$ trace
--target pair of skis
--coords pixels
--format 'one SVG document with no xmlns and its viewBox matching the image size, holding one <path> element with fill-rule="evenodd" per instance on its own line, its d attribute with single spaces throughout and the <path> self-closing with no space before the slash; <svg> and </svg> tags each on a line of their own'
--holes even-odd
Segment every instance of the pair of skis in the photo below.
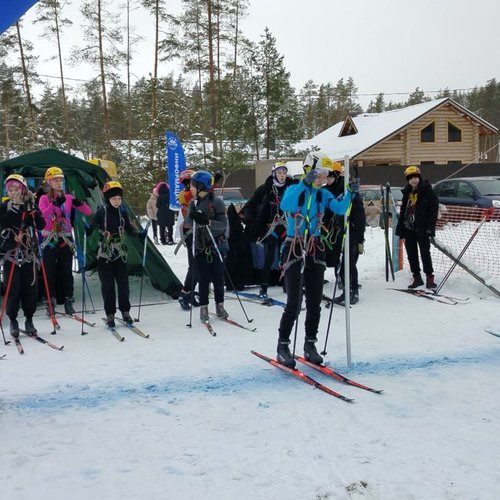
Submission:
<svg viewBox="0 0 500 500">
<path fill-rule="evenodd" d="M 133 324 L 126 323 L 124 320 L 115 317 L 115 321 L 116 321 L 121 325 L 129 329 L 137 335 L 143 338 L 149 338 L 149 334 L 145 333 Z M 118 341 L 122 342 L 126 339 L 118 331 L 116 327 L 117 326 L 113 327 L 106 325 L 106 327 Z M 106 323 L 106 318 L 102 318 L 103 322 Z"/>
<path fill-rule="evenodd" d="M 271 297 L 262 297 L 258 294 L 249 292 L 239 291 L 237 292 L 233 292 L 239 296 L 241 300 L 245 299 L 250 302 L 256 303 L 260 303 L 261 305 L 270 306 L 279 306 L 284 308 L 287 304 L 285 302 L 275 299 Z"/>
<path fill-rule="evenodd" d="M 300 370 L 288 367 L 271 358 L 252 350 L 251 353 L 272 365 L 292 375 L 302 381 L 334 397 L 346 402 L 354 402 L 354 399 L 347 397 L 310 377 Z M 301 363 L 314 369 L 332 378 L 345 384 L 377 394 L 381 394 L 384 390 L 378 390 L 352 380 L 346 377 L 332 369 L 324 365 L 316 365 L 299 356 L 295 356 L 295 359 Z"/>
<path fill-rule="evenodd" d="M 231 325 L 245 330 L 251 332 L 256 332 L 256 327 L 252 328 L 248 327 L 229 318 L 218 317 L 215 313 L 208 313 L 213 317 L 214 317 Z M 205 326 L 210 335 L 216 336 L 217 334 L 210 321 L 211 320 L 206 320 L 202 322 Z"/>
<path fill-rule="evenodd" d="M 52 348 L 53 349 L 61 351 L 65 346 L 60 346 L 53 343 L 37 335 L 37 333 L 33 334 L 28 334 L 25 330 L 21 329 L 19 331 L 24 334 L 24 335 L 33 339 Z M 24 348 L 19 338 L 14 338 L 15 344 L 19 354 L 24 354 Z"/>
<path fill-rule="evenodd" d="M 449 305 L 456 305 L 460 303 L 466 303 L 470 298 L 460 298 L 447 295 L 439 294 L 429 290 L 419 289 L 420 288 L 412 289 L 399 289 L 391 288 L 390 290 L 402 292 L 419 297 Z"/>
</svg>

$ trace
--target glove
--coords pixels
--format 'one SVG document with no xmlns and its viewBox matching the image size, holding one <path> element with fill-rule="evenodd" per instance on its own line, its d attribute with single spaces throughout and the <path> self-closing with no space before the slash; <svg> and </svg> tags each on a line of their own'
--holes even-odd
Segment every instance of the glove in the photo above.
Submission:
<svg viewBox="0 0 500 500">
<path fill-rule="evenodd" d="M 435 237 L 435 231 L 431 229 L 427 229 L 426 231 L 426 235 L 429 237 Z"/>
<path fill-rule="evenodd" d="M 209 224 L 209 220 L 207 215 L 204 212 L 200 211 L 196 211 L 191 214 L 191 217 L 197 224 L 205 226 Z"/>
<path fill-rule="evenodd" d="M 364 243 L 358 243 L 358 253 L 361 254 L 359 255 L 364 254 Z"/>
<path fill-rule="evenodd" d="M 24 196 L 24 202 L 28 208 L 29 207 L 30 209 L 34 208 L 35 204 L 35 196 L 33 192 L 29 190 L 28 189 Z"/>
<path fill-rule="evenodd" d="M 360 184 L 359 181 L 353 181 L 348 184 L 349 190 L 353 193 L 358 193 L 360 188 Z"/>
<path fill-rule="evenodd" d="M 303 180 L 304 184 L 308 185 L 309 186 L 313 184 L 318 174 L 317 170 L 315 169 L 311 169 L 306 175 Z"/>
<path fill-rule="evenodd" d="M 61 195 L 61 196 L 56 197 L 53 201 L 52 203 L 57 206 L 60 207 L 65 203 L 66 199 L 66 198 L 63 192 Z"/>
<path fill-rule="evenodd" d="M 144 241 L 146 239 L 147 235 L 147 230 L 143 229 L 144 230 L 139 231 L 138 236 L 138 238 L 142 241 Z"/>
<path fill-rule="evenodd" d="M 73 203 L 72 203 L 74 207 L 79 207 L 81 206 L 83 202 L 75 198 L 74 200 L 73 198 Z"/>
</svg>

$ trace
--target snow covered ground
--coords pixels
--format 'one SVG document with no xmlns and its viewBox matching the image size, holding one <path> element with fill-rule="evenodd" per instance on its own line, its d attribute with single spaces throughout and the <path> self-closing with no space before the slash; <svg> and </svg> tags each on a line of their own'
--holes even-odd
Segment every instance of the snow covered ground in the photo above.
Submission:
<svg viewBox="0 0 500 500">
<path fill-rule="evenodd" d="M 500 397 L 500 339 L 484 333 L 484 327 L 500 328 L 498 299 L 478 283 L 463 274 L 454 275 L 441 292 L 470 299 L 464 304 L 448 305 L 389 290 L 407 287 L 409 271 L 397 272 L 396 283 L 385 283 L 382 231 L 377 228 L 367 228 L 366 254 L 360 258 L 361 301 L 351 309 L 352 367 L 346 367 L 345 310 L 334 308 L 327 362 L 348 377 L 385 391 L 381 396 L 344 385 L 305 367 L 304 372 L 356 401 L 349 404 L 314 389 L 250 354 L 251 348 L 274 357 L 281 308 L 243 302 L 258 331 L 253 333 L 213 320 L 218 336 L 210 337 L 194 312 L 192 329 L 186 327 L 190 314 L 157 292 L 147 292 L 145 303 L 164 300 L 166 304 L 141 307 L 140 327 L 152 336 L 145 340 L 120 327 L 127 341 L 120 343 L 101 326 L 102 310 L 91 316 L 98 324 L 82 337 L 78 322 L 61 317 L 62 330 L 52 338 L 49 320 L 39 311 L 36 322 L 42 336 L 65 347 L 61 353 L 27 338 L 22 340 L 26 353 L 21 357 L 13 346 L 0 346 L 0 354 L 8 353 L 0 363 L 0 493 L 4 500 L 171 499 L 381 499 L 498 499 L 500 472 L 498 466 Z M 186 270 L 184 251 L 173 257 L 174 246 L 160 248 L 181 280 Z M 233 319 L 247 323 L 237 300 L 227 298 L 226 305 Z M 323 309 L 320 347 L 323 348 L 329 310 Z M 297 346 L 301 354 L 303 328 L 301 319 Z M 101 301 L 94 284 L 93 301 L 101 308 Z M 277 298 L 285 297 L 276 287 L 270 293 Z M 130 298 L 137 304 L 137 293 Z"/>
</svg>

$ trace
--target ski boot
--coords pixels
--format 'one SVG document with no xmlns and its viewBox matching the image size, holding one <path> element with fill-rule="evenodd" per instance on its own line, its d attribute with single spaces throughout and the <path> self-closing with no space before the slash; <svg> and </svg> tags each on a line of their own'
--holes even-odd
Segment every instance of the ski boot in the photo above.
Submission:
<svg viewBox="0 0 500 500">
<path fill-rule="evenodd" d="M 116 315 L 112 314 L 108 314 L 106 318 L 106 326 L 109 328 L 113 328 L 116 326 L 114 316 Z"/>
<path fill-rule="evenodd" d="M 200 320 L 203 322 L 209 321 L 209 318 L 208 305 L 202 305 L 204 306 L 200 306 Z"/>
<path fill-rule="evenodd" d="M 267 299 L 268 297 L 268 292 L 267 294 L 268 288 L 268 286 L 266 285 L 261 285 L 258 295 L 260 299 Z"/>
<path fill-rule="evenodd" d="M 178 301 L 182 309 L 188 311 L 191 309 L 190 296 L 190 292 L 181 292 L 181 294 L 178 299 Z"/>
<path fill-rule="evenodd" d="M 345 293 L 343 292 L 342 294 L 336 297 L 335 296 L 334 302 L 335 304 L 344 305 L 345 305 Z"/>
<path fill-rule="evenodd" d="M 353 305 L 359 302 L 359 293 L 358 289 L 353 289 L 352 291 L 351 289 L 350 300 L 350 304 Z"/>
<path fill-rule="evenodd" d="M 17 320 L 15 319 L 11 319 L 10 322 L 10 335 L 14 338 L 18 338 L 19 336 L 19 325 Z"/>
<path fill-rule="evenodd" d="M 157 236 L 154 236 L 153 240 L 155 245 L 159 245 L 159 241 Z"/>
<path fill-rule="evenodd" d="M 37 334 L 37 330 L 34 325 L 33 323 L 33 319 L 31 318 L 26 318 L 25 321 L 25 333 L 32 336 Z"/>
<path fill-rule="evenodd" d="M 216 313 L 217 317 L 219 317 L 223 319 L 227 319 L 229 315 L 225 309 L 224 308 L 224 303 L 219 303 L 217 304 L 216 305 Z"/>
<path fill-rule="evenodd" d="M 132 325 L 134 321 L 133 320 L 133 319 L 128 311 L 123 311 L 122 314 L 122 318 L 124 322 L 128 325 Z"/>
<path fill-rule="evenodd" d="M 437 287 L 437 285 L 434 280 L 434 275 L 430 274 L 431 275 L 427 275 L 426 280 L 426 288 L 429 289 L 436 289 Z"/>
<path fill-rule="evenodd" d="M 408 285 L 408 289 L 414 289 L 424 285 L 424 283 L 420 274 L 420 273 L 413 275 L 413 279 L 412 282 Z"/>
<path fill-rule="evenodd" d="M 315 344 L 318 340 L 315 338 L 306 338 L 304 345 L 304 358 L 314 364 L 319 365 L 323 364 L 323 359 L 321 355 L 317 351 Z"/>
<path fill-rule="evenodd" d="M 77 313 L 76 312 L 73 306 L 73 303 L 74 299 L 72 298 L 67 297 L 65 298 L 64 307 L 65 313 L 69 315 L 73 315 Z"/>
<path fill-rule="evenodd" d="M 290 342 L 289 340 L 281 340 L 281 338 L 278 342 L 276 360 L 281 364 L 289 368 L 295 369 L 296 364 L 295 360 L 292 356 L 292 354 L 289 348 Z"/>
</svg>

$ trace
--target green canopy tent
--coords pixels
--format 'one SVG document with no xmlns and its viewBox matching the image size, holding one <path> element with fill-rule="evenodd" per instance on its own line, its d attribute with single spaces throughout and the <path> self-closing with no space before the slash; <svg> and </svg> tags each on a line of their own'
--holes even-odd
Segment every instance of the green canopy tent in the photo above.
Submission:
<svg viewBox="0 0 500 500">
<path fill-rule="evenodd" d="M 67 192 L 74 194 L 79 200 L 86 200 L 93 212 L 102 204 L 102 198 L 101 187 L 110 179 L 106 171 L 100 167 L 55 149 L 45 149 L 0 162 L 0 181 L 2 186 L 8 175 L 15 173 L 22 174 L 31 185 L 35 179 L 43 179 L 46 168 L 56 166 L 62 169 L 64 173 Z M 146 273 L 153 287 L 166 293 L 174 298 L 179 296 L 182 285 L 167 263 L 152 242 L 148 240 L 147 247 Z M 127 251 L 127 261 L 129 274 L 142 274 L 143 243 L 137 238 L 126 238 Z M 87 239 L 86 269 L 91 269 L 96 266 L 96 252 L 98 240 L 98 235 L 96 230 L 93 235 Z M 84 219 L 78 214 L 75 219 L 75 235 L 77 246 L 81 250 L 83 243 Z M 140 230 L 140 223 L 124 199 L 124 205 L 134 226 Z"/>
</svg>

